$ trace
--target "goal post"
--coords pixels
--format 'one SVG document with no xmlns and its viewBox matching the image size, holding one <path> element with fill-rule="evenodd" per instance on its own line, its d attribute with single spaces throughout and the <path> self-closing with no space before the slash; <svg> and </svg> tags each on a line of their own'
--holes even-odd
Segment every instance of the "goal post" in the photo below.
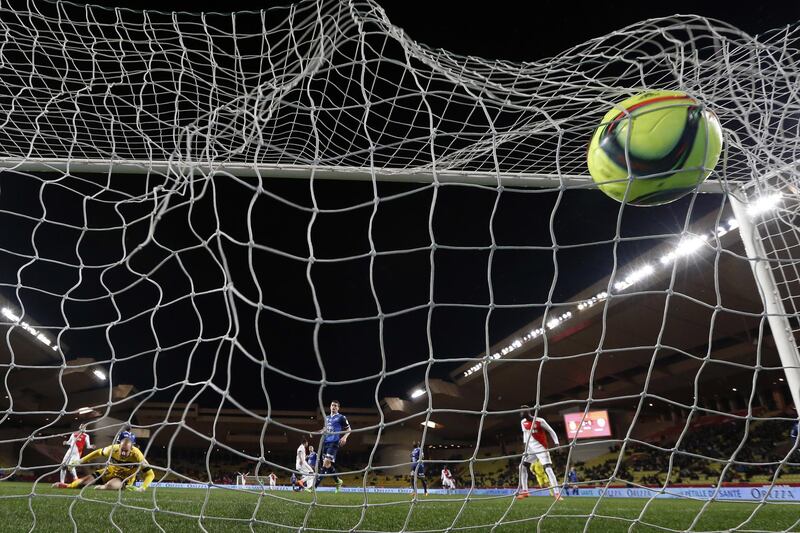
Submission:
<svg viewBox="0 0 800 533">
<path fill-rule="evenodd" d="M 743 187 L 728 196 L 739 227 L 740 236 L 744 245 L 763 302 L 767 320 L 779 353 L 794 405 L 800 408 L 800 361 L 795 334 L 788 317 L 793 316 L 796 320 L 796 313 L 789 313 L 783 303 L 784 298 L 790 299 L 793 306 L 796 296 L 788 292 L 787 278 L 782 276 L 784 269 L 796 272 L 800 256 L 793 255 L 798 253 L 797 228 L 783 223 L 773 210 L 782 210 L 780 190 L 768 190 L 759 195 L 753 193 L 753 187 L 749 191 Z M 790 234 L 788 238 L 773 235 L 761 236 L 760 225 L 768 232 L 770 227 Z M 780 239 L 782 246 L 773 246 L 772 253 L 767 253 L 764 242 L 772 243 L 772 238 Z M 782 292 L 776 283 L 776 274 L 782 278 L 784 290 Z M 766 209 L 760 209 L 759 200 L 771 203 Z M 794 203 L 794 198 L 786 198 L 787 202 Z"/>
</svg>

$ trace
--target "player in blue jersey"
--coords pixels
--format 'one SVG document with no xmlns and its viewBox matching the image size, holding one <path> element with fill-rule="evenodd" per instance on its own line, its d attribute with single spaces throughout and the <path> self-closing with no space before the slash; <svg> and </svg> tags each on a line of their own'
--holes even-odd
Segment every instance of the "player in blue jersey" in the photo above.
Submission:
<svg viewBox="0 0 800 533">
<path fill-rule="evenodd" d="M 317 458 L 317 454 L 314 450 L 314 447 L 309 445 L 307 450 L 309 450 L 307 458 L 307 463 L 313 468 L 317 467 L 316 466 Z"/>
<path fill-rule="evenodd" d="M 290 479 L 292 490 L 296 492 L 303 490 L 303 486 L 302 484 L 298 482 L 297 475 L 293 472 Z"/>
<path fill-rule="evenodd" d="M 411 466 L 412 490 L 415 495 L 417 492 L 417 480 L 420 480 L 423 485 L 424 495 L 428 497 L 428 490 L 423 461 L 423 453 L 419 442 L 414 442 L 412 451 L 411 452 Z"/>
<path fill-rule="evenodd" d="M 136 437 L 132 430 L 131 424 L 124 424 L 120 432 L 117 437 L 116 442 L 119 443 L 126 439 L 130 440 L 133 445 L 136 446 Z"/>
<path fill-rule="evenodd" d="M 573 489 L 572 494 L 577 496 L 579 493 L 579 482 L 578 478 L 577 473 L 573 466 L 569 471 L 567 475 L 568 484 L 567 487 Z"/>
<path fill-rule="evenodd" d="M 340 403 L 335 400 L 330 403 L 330 414 L 325 417 L 325 426 L 323 432 L 323 440 L 321 453 L 322 457 L 322 468 L 319 469 L 320 476 L 317 477 L 315 487 L 319 485 L 325 476 L 332 476 L 336 485 L 337 493 L 344 482 L 336 474 L 335 463 L 337 454 L 340 447 L 345 445 L 348 437 L 351 431 L 350 425 L 346 417 L 339 412 Z"/>
</svg>

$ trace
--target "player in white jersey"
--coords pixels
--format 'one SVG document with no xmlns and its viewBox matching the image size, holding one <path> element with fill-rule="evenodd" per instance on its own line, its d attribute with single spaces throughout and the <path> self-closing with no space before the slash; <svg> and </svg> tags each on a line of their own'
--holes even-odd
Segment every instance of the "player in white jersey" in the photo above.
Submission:
<svg viewBox="0 0 800 533">
<path fill-rule="evenodd" d="M 77 472 L 75 466 L 80 463 L 84 450 L 89 450 L 95 448 L 91 443 L 90 436 L 86 432 L 86 424 L 81 424 L 78 431 L 71 434 L 68 440 L 64 441 L 63 445 L 69 447 L 64 457 L 60 471 L 60 482 L 64 484 L 67 470 L 70 472 L 74 480 L 78 479 Z"/>
<path fill-rule="evenodd" d="M 300 479 L 298 480 L 298 484 L 303 487 L 309 487 L 313 486 L 314 469 L 307 461 L 307 454 L 306 450 L 308 445 L 308 439 L 304 437 L 297 449 L 296 456 L 296 463 L 295 468 L 300 475 Z"/>
<path fill-rule="evenodd" d="M 450 490 L 455 490 L 455 479 L 450 471 L 447 466 L 444 466 L 441 472 L 441 480 L 443 488 L 449 493 Z"/>
<path fill-rule="evenodd" d="M 274 490 L 276 487 L 277 478 L 276 473 L 272 472 L 268 475 L 269 485 L 270 489 Z"/>
<path fill-rule="evenodd" d="M 520 486 L 517 498 L 521 499 L 528 497 L 528 471 L 533 462 L 538 459 L 543 466 L 556 500 L 561 500 L 560 489 L 552 467 L 552 461 L 548 449 L 547 434 L 549 434 L 555 445 L 559 445 L 558 437 L 555 432 L 543 418 L 533 416 L 532 410 L 524 404 L 521 408 L 521 428 L 525 449 L 519 469 Z"/>
</svg>

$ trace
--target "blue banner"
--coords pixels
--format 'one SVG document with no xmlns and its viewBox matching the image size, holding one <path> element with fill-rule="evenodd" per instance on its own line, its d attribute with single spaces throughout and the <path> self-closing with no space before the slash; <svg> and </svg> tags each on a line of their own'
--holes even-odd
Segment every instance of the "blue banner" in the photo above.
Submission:
<svg viewBox="0 0 800 533">
<path fill-rule="evenodd" d="M 712 487 L 669 487 L 665 489 L 640 487 L 591 488 L 580 488 L 576 494 L 570 489 L 564 497 L 615 498 L 650 498 L 663 499 L 686 498 L 700 500 L 749 501 L 789 501 L 800 502 L 800 487 L 784 485 L 764 486 L 736 486 L 716 488 Z M 282 485 L 271 488 L 266 485 L 212 485 L 196 483 L 158 482 L 151 484 L 153 488 L 162 488 L 221 489 L 259 491 L 263 490 L 292 491 L 292 487 Z M 515 489 L 457 489 L 448 493 L 443 489 L 430 489 L 428 493 L 440 495 L 464 495 L 468 494 L 484 496 L 509 496 L 517 494 Z M 364 493 L 411 494 L 411 488 L 401 488 L 361 487 L 341 487 L 341 493 Z M 547 490 L 539 489 L 530 491 L 531 496 L 551 496 Z M 315 490 L 322 492 L 333 492 L 335 488 L 323 486 Z"/>
</svg>

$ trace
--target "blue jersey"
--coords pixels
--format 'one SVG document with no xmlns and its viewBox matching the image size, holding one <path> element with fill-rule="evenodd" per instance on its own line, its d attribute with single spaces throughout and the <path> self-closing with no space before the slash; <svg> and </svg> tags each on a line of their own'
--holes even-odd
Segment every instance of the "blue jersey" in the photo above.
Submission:
<svg viewBox="0 0 800 533">
<path fill-rule="evenodd" d="M 326 416 L 325 423 L 325 436 L 324 443 L 338 443 L 341 438 L 343 433 L 350 430 L 350 426 L 345 416 L 339 413 L 335 415 Z"/>
<path fill-rule="evenodd" d="M 573 471 L 570 471 L 568 474 L 568 481 L 572 483 L 576 483 L 578 482 L 577 473 Z"/>
<path fill-rule="evenodd" d="M 796 422 L 798 423 L 795 423 L 790 433 L 790 438 L 795 441 L 798 437 L 799 432 L 800 434 L 800 422 Z"/>
<path fill-rule="evenodd" d="M 315 467 L 317 460 L 317 454 L 316 452 L 312 452 L 308 455 L 307 460 L 307 462 L 312 468 Z"/>
<path fill-rule="evenodd" d="M 293 472 L 290 479 L 290 480 L 292 488 L 293 491 L 298 492 L 302 490 L 303 486 L 298 483 L 297 477 Z"/>
<path fill-rule="evenodd" d="M 411 462 L 414 463 L 418 463 L 421 459 L 421 450 L 418 446 L 411 451 Z"/>
<path fill-rule="evenodd" d="M 121 442 L 123 440 L 127 438 L 128 439 L 135 445 L 136 443 L 136 438 L 134 433 L 130 431 L 122 431 L 119 435 L 117 442 Z"/>
</svg>

